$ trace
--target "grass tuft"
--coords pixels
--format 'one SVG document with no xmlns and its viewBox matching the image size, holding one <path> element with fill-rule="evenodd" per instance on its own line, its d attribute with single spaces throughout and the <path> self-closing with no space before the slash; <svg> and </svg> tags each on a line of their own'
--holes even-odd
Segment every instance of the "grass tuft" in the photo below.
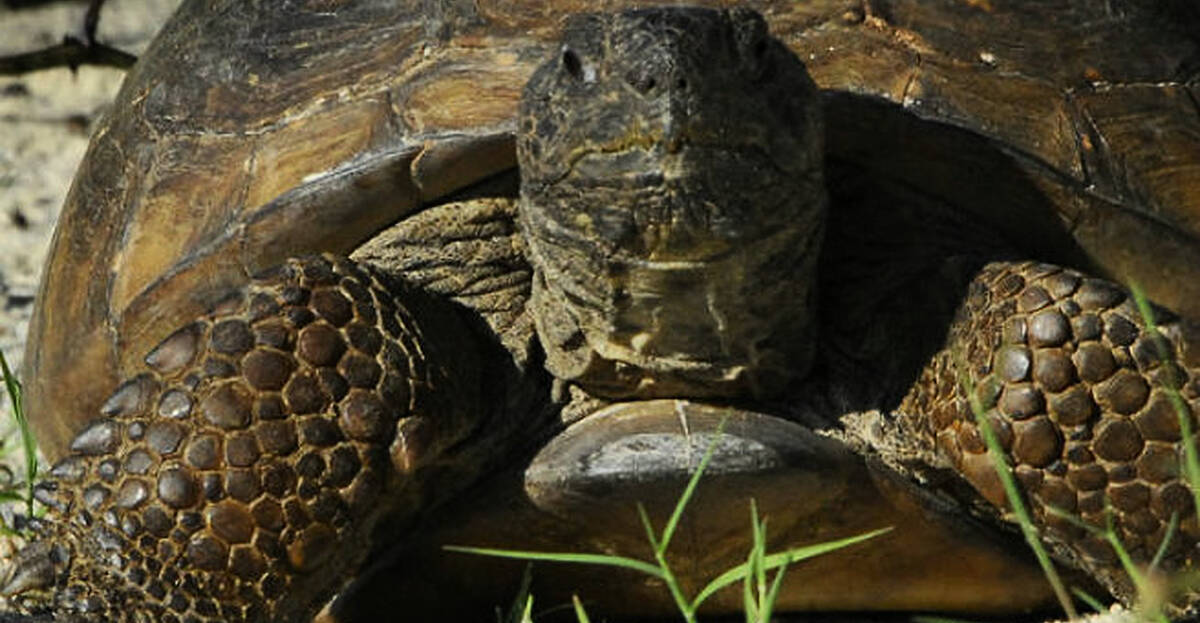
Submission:
<svg viewBox="0 0 1200 623">
<path fill-rule="evenodd" d="M 496 623 L 530 623 L 533 599 L 530 589 L 532 578 L 532 564 L 525 567 L 518 592 L 506 617 L 501 611 L 499 607 L 496 608 Z"/>
<path fill-rule="evenodd" d="M 712 580 L 691 599 L 685 595 L 666 558 L 666 553 L 683 513 L 711 459 L 724 428 L 723 421 L 680 497 L 661 533 L 656 532 L 643 505 L 638 504 L 638 512 L 654 554 L 654 563 L 616 555 L 557 552 L 540 552 L 447 545 L 444 550 L 513 559 L 599 565 L 631 569 L 663 581 L 686 622 L 697 623 L 696 614 L 702 604 L 716 592 L 738 581 L 742 581 L 746 619 L 748 623 L 768 623 L 781 587 L 785 570 L 790 564 L 843 548 L 875 537 L 890 531 L 890 527 L 834 541 L 766 554 L 766 519 L 759 520 L 756 504 L 751 502 L 753 544 L 746 562 L 729 569 Z M 573 601 L 578 622 L 587 623 L 588 617 L 576 595 Z M 767 572 L 777 569 L 774 579 L 768 584 Z"/>
<path fill-rule="evenodd" d="M 2 351 L 0 351 L 0 373 L 3 377 L 4 386 L 12 406 L 14 418 L 17 424 L 24 452 L 24 466 L 25 470 L 23 482 L 12 483 L 7 487 L 0 490 L 0 500 L 24 503 L 26 515 L 31 517 L 35 515 L 34 500 L 34 486 L 36 482 L 39 467 L 35 440 L 23 407 L 21 384 L 12 372 Z M 0 531 L 9 534 L 15 534 L 13 527 L 0 524 Z"/>
<path fill-rule="evenodd" d="M 581 623 L 590 623 L 590 620 L 580 600 L 577 595 L 572 595 L 572 601 L 577 619 Z"/>
</svg>

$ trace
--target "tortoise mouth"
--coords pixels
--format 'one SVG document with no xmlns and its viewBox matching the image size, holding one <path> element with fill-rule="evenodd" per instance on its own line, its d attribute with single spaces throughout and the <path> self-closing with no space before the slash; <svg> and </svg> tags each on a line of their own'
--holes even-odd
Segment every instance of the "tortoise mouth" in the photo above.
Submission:
<svg viewBox="0 0 1200 623">
<path fill-rule="evenodd" d="M 810 210 L 803 198 L 814 193 L 798 182 L 805 177 L 790 175 L 765 148 L 755 144 L 720 144 L 685 141 L 679 144 L 625 145 L 615 148 L 592 145 L 572 153 L 562 174 L 543 184 L 523 182 L 524 211 L 538 214 L 531 222 L 533 235 L 576 249 L 590 249 L 595 259 L 631 268 L 692 271 L 713 265 L 786 229 L 794 229 L 796 219 L 787 217 Z"/>
<path fill-rule="evenodd" d="M 705 182 L 709 187 L 715 179 L 735 180 L 743 190 L 776 184 L 788 174 L 762 145 L 711 143 L 683 140 L 675 143 L 659 142 L 648 145 L 594 146 L 574 152 L 568 159 L 568 165 L 559 177 L 548 184 L 566 183 L 576 188 L 610 188 L 627 189 L 687 186 Z"/>
</svg>

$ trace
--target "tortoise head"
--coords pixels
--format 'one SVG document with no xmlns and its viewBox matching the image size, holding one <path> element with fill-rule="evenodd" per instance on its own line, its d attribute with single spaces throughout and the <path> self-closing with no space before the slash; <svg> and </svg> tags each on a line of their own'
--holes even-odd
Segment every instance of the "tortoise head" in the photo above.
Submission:
<svg viewBox="0 0 1200 623">
<path fill-rule="evenodd" d="M 615 398 L 769 395 L 809 369 L 813 353 L 814 274 L 825 217 L 822 163 L 823 146 L 819 96 L 803 65 L 787 47 L 769 36 L 763 17 L 752 11 L 673 7 L 571 17 L 566 23 L 562 46 L 532 75 L 521 98 L 518 160 L 521 172 L 520 221 L 535 274 L 531 306 L 552 373 L 600 396 Z"/>
</svg>

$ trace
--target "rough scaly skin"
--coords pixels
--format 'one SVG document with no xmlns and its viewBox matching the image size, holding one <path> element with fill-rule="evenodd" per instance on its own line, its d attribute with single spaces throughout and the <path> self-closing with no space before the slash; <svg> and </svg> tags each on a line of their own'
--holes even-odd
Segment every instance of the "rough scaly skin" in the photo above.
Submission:
<svg viewBox="0 0 1200 623">
<path fill-rule="evenodd" d="M 1114 284 L 1052 265 L 1029 263 L 990 263 L 976 276 L 949 334 L 947 347 L 935 357 L 900 407 L 936 445 L 938 451 L 988 500 L 1002 509 L 1009 506 L 967 401 L 965 374 L 974 388 L 1028 498 L 1035 519 L 1051 542 L 1066 546 L 1077 563 L 1127 592 L 1132 590 L 1109 543 L 1047 509 L 1054 506 L 1102 530 L 1106 524 L 1106 506 L 1111 506 L 1112 526 L 1136 563 L 1148 564 L 1165 536 L 1173 513 L 1180 518 L 1179 532 L 1173 536 L 1163 564 L 1170 569 L 1194 562 L 1199 531 L 1190 490 L 1182 476 L 1183 449 L 1178 416 L 1167 395 L 1169 386 L 1180 390 L 1190 417 L 1200 405 L 1194 326 L 1156 308 L 1157 336 L 1148 329 L 1128 292 Z"/>
<path fill-rule="evenodd" d="M 20 598 L 30 612 L 50 607 L 58 616 L 93 621 L 305 621 L 371 550 L 372 525 L 417 510 L 423 492 L 408 485 L 446 446 L 464 437 L 479 421 L 479 359 L 454 311 L 416 290 L 339 258 L 296 259 L 254 282 L 245 294 L 168 338 L 147 357 L 148 372 L 122 385 L 107 403 L 103 416 L 74 440 L 71 456 L 56 465 L 38 495 L 53 511 L 43 523 L 43 541 L 22 554 L 43 561 L 19 569 L 6 590 L 31 589 Z"/>
</svg>

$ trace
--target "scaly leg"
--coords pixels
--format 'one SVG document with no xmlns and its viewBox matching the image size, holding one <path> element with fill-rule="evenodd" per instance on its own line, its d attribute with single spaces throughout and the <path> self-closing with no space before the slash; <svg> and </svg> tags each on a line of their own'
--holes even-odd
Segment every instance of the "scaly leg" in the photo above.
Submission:
<svg viewBox="0 0 1200 623">
<path fill-rule="evenodd" d="M 104 407 L 101 417 L 75 438 L 69 456 L 54 467 L 38 495 L 52 510 L 40 524 L 43 536 L 24 550 L 4 589 L 29 611 L 50 611 L 68 621 L 304 621 L 351 576 L 372 547 L 372 531 L 381 519 L 405 518 L 460 484 L 442 471 L 448 449 L 477 432 L 488 417 L 482 340 L 458 309 L 411 286 L 342 258 L 293 258 L 202 319 L 173 333 L 146 357 L 146 372 L 121 385 Z"/>
<path fill-rule="evenodd" d="M 1120 286 L 1066 269 L 1035 263 L 994 263 L 986 266 L 973 283 L 950 331 L 946 349 L 936 355 L 900 408 L 954 467 L 989 501 L 1007 511 L 1008 503 L 967 400 L 966 381 L 976 390 L 1044 537 L 1126 600 L 1132 597 L 1132 586 L 1105 539 L 1048 511 L 1052 506 L 1101 529 L 1106 526 L 1106 513 L 1111 512 L 1112 526 L 1135 561 L 1144 565 L 1153 558 L 1173 516 L 1179 516 L 1179 529 L 1169 542 L 1165 564 L 1175 569 L 1193 560 L 1199 531 L 1190 489 L 1182 475 L 1183 446 L 1178 415 L 1167 395 L 1170 387 L 1179 388 L 1190 417 L 1200 407 L 1197 338 L 1191 326 L 1156 308 L 1157 335 L 1147 328 L 1131 297 Z"/>
</svg>

